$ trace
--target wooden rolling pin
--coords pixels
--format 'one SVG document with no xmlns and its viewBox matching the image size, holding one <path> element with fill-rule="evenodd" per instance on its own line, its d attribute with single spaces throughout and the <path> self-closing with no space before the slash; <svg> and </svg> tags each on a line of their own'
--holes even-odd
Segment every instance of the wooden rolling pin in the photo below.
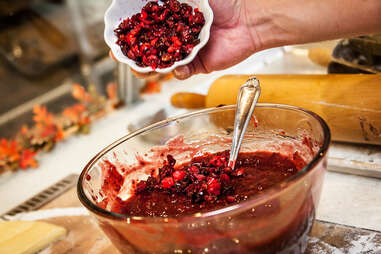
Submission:
<svg viewBox="0 0 381 254">
<path fill-rule="evenodd" d="M 286 104 L 298 106 L 313 111 L 322 117 L 328 124 L 331 130 L 333 140 L 349 142 L 376 144 L 381 144 L 381 75 L 349 74 L 307 75 L 271 75 L 255 75 L 261 81 L 262 93 L 259 102 Z M 246 75 L 228 75 L 217 79 L 211 86 L 207 94 L 202 101 L 199 94 L 195 104 L 192 104 L 191 94 L 175 94 L 171 99 L 172 105 L 187 108 L 211 107 L 223 104 L 227 105 L 235 104 L 239 88 L 250 77 Z M 186 103 L 180 99 L 185 96 L 187 99 Z"/>
</svg>

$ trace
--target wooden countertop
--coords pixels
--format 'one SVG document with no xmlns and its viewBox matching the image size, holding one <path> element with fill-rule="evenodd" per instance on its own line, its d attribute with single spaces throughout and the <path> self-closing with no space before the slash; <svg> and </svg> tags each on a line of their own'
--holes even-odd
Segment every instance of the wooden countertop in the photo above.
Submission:
<svg viewBox="0 0 381 254">
<path fill-rule="evenodd" d="M 340 225 L 316 220 L 310 235 L 307 250 L 304 254 L 310 254 L 325 253 L 329 254 L 350 253 L 376 253 L 381 250 L 381 232 L 373 231 Z M 102 254 L 115 254 L 119 253 L 112 245 L 108 239 L 98 227 L 95 221 L 91 216 L 65 216 L 46 219 L 45 221 L 63 226 L 68 230 L 68 234 L 64 239 L 60 240 L 41 252 L 43 254 L 51 253 L 60 254 L 66 253 L 79 254 L 85 253 Z M 41 208 L 41 210 L 55 208 L 59 208 L 82 207 L 77 197 L 76 188 L 72 188 L 67 192 Z"/>
</svg>

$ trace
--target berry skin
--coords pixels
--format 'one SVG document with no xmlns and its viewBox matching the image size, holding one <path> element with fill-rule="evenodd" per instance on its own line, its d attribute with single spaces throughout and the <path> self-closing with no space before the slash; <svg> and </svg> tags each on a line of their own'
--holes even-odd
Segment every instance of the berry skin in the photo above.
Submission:
<svg viewBox="0 0 381 254">
<path fill-rule="evenodd" d="M 214 178 L 210 178 L 207 183 L 207 189 L 208 193 L 212 194 L 213 195 L 218 196 L 220 194 L 221 186 L 219 182 Z"/>
<path fill-rule="evenodd" d="M 174 181 L 172 177 L 167 177 L 165 178 L 161 181 L 161 183 L 163 188 L 167 189 L 171 188 L 174 184 Z"/>
<path fill-rule="evenodd" d="M 174 62 L 182 60 L 188 56 L 200 41 L 198 37 L 205 22 L 203 14 L 196 8 L 195 10 L 189 5 L 185 3 L 181 3 L 177 0 L 162 0 L 163 5 L 159 5 L 157 2 L 151 1 L 146 4 L 140 12 L 122 21 L 118 27 L 114 30 L 117 40 L 116 44 L 120 46 L 123 54 L 134 61 L 139 66 L 144 67 L 148 66 L 155 70 L 157 68 L 166 68 L 172 66 Z"/>
<path fill-rule="evenodd" d="M 225 175 L 224 173 L 220 175 L 220 180 L 222 183 L 226 183 L 230 182 L 230 178 L 226 173 Z"/>
<path fill-rule="evenodd" d="M 180 181 L 184 179 L 186 175 L 186 172 L 184 171 L 174 171 L 172 175 L 173 179 L 176 181 Z"/>
<path fill-rule="evenodd" d="M 227 196 L 226 199 L 227 201 L 231 203 L 231 202 L 235 202 L 236 200 L 237 199 L 233 196 Z"/>
<path fill-rule="evenodd" d="M 240 176 L 244 175 L 245 171 L 242 167 L 241 169 L 236 170 L 235 174 L 236 176 Z"/>
<path fill-rule="evenodd" d="M 195 173 L 195 174 L 199 173 L 199 168 L 195 166 L 191 166 L 189 169 L 190 174 L 191 173 Z"/>
</svg>

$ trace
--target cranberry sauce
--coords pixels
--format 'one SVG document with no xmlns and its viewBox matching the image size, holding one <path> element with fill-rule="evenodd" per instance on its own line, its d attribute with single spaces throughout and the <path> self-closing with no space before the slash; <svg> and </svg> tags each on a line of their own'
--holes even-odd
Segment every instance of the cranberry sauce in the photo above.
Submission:
<svg viewBox="0 0 381 254">
<path fill-rule="evenodd" d="M 204 16 L 197 8 L 193 10 L 191 6 L 185 3 L 180 3 L 176 0 L 160 0 L 165 4 L 161 5 L 153 1 L 147 3 L 140 12 L 125 20 L 114 31 L 118 39 L 116 43 L 120 46 L 124 55 L 135 61 L 138 66 L 145 67 L 149 66 L 154 69 L 159 68 L 165 68 L 173 65 L 175 61 L 180 61 L 190 54 L 194 46 L 201 42 L 198 38 L 201 30 L 205 22 Z"/>
<path fill-rule="evenodd" d="M 135 183 L 135 194 L 125 202 L 116 196 L 122 184 L 121 177 L 113 167 L 108 165 L 111 169 L 101 190 L 109 196 L 108 200 L 113 200 L 112 205 L 108 205 L 113 212 L 134 216 L 149 216 L 176 217 L 215 210 L 232 204 L 239 203 L 259 194 L 265 190 L 297 173 L 305 164 L 299 157 L 291 159 L 278 153 L 265 152 L 249 153 L 241 153 L 238 158 L 235 171 L 227 167 L 229 151 L 206 155 L 192 159 L 188 164 L 177 165 L 173 157 L 169 155 L 161 168 L 158 175 L 151 175 L 147 180 Z M 98 205 L 105 207 L 106 203 Z"/>
</svg>

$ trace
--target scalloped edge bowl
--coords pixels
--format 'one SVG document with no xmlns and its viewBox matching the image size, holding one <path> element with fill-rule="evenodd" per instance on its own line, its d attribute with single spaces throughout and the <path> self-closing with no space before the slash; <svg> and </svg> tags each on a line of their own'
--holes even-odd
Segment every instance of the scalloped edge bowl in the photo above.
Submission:
<svg viewBox="0 0 381 254">
<path fill-rule="evenodd" d="M 190 63 L 196 56 L 201 48 L 207 44 L 210 36 L 210 30 L 213 20 L 213 12 L 209 4 L 208 0 L 177 0 L 181 3 L 186 3 L 190 5 L 194 8 L 198 8 L 204 14 L 205 24 L 202 29 L 199 36 L 201 42 L 195 46 L 192 51 L 187 57 L 180 61 L 176 61 L 172 66 L 163 69 L 158 68 L 154 70 L 150 67 L 141 67 L 122 53 L 120 46 L 116 44 L 117 38 L 114 33 L 114 31 L 122 21 L 128 17 L 130 17 L 134 14 L 140 12 L 141 10 L 148 1 L 138 0 L 113 0 L 111 4 L 105 13 L 104 20 L 105 24 L 104 37 L 106 43 L 110 48 L 115 57 L 119 62 L 127 64 L 133 69 L 141 73 L 155 72 L 162 73 L 168 73 L 180 66 Z"/>
</svg>

